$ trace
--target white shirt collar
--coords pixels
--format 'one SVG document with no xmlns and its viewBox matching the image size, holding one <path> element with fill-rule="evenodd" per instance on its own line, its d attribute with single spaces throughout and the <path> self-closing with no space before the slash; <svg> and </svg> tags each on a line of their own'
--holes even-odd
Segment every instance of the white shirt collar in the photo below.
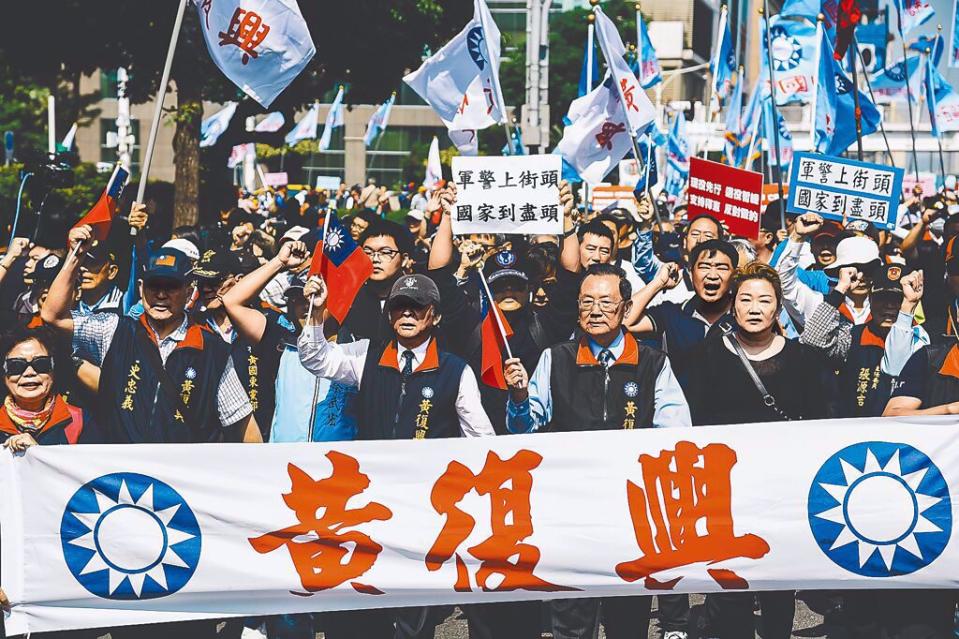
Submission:
<svg viewBox="0 0 959 639">
<path fill-rule="evenodd" d="M 620 332 L 610 345 L 606 347 L 612 354 L 617 361 L 625 349 L 624 335 L 621 330 Z M 604 347 L 595 342 L 591 337 L 588 340 L 589 347 L 594 357 L 599 361 L 599 355 L 602 351 Z"/>
<path fill-rule="evenodd" d="M 404 363 L 403 353 L 410 350 L 413 354 L 413 370 L 415 371 L 419 369 L 425 358 L 427 350 L 433 338 L 430 338 L 411 350 L 401 345 L 397 341 L 397 363 L 400 370 L 402 370 Z"/>
</svg>

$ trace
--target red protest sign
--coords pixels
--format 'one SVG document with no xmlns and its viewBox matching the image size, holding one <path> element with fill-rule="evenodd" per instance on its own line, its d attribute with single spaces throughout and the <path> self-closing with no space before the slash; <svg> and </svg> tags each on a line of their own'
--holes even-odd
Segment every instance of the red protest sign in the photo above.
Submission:
<svg viewBox="0 0 959 639">
<path fill-rule="evenodd" d="M 720 163 L 693 157 L 690 161 L 690 176 L 687 190 L 688 200 L 688 218 L 691 220 L 700 215 L 709 214 L 725 222 L 731 235 L 755 239 L 759 237 L 763 178 L 761 173 L 734 168 Z"/>
</svg>

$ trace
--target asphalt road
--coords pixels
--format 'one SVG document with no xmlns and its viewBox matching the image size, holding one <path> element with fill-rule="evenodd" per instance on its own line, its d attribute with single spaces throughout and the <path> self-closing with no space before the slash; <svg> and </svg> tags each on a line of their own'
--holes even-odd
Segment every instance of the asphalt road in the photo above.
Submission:
<svg viewBox="0 0 959 639">
<path fill-rule="evenodd" d="M 820 638 L 837 639 L 846 639 L 847 635 L 841 626 L 841 620 L 834 613 L 823 617 L 823 612 L 829 610 L 830 604 L 821 593 L 800 593 L 797 602 L 796 614 L 794 619 L 793 636 L 798 639 Z M 455 613 L 437 628 L 436 639 L 468 639 L 466 619 L 458 609 Z M 701 615 L 703 599 L 703 595 L 691 595 L 691 613 L 689 639 L 708 639 L 701 635 L 697 629 L 697 623 Z M 649 639 L 660 639 L 661 634 L 655 617 L 650 625 Z M 657 612 L 654 603 L 654 617 Z M 602 631 L 599 636 L 604 637 Z M 547 633 L 544 637 L 551 636 Z"/>
</svg>

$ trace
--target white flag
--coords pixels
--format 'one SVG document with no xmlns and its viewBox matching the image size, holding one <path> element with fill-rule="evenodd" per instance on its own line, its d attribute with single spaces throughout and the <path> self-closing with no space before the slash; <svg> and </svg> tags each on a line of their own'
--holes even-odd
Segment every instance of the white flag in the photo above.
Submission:
<svg viewBox="0 0 959 639">
<path fill-rule="evenodd" d="M 274 132 L 280 129 L 285 122 L 285 116 L 280 112 L 270 112 L 264 119 L 257 123 L 254 129 L 257 132 Z"/>
<path fill-rule="evenodd" d="M 285 141 L 287 145 L 292 146 L 298 142 L 305 139 L 315 139 L 318 122 L 318 103 L 314 104 L 303 117 L 285 137 Z"/>
<path fill-rule="evenodd" d="M 477 131 L 472 129 L 465 130 L 448 130 L 448 136 L 457 148 L 460 154 L 466 156 L 476 156 L 478 153 L 478 138 Z"/>
<path fill-rule="evenodd" d="M 600 182 L 624 157 L 632 147 L 624 113 L 618 93 L 611 88 L 612 80 L 608 73 L 605 81 L 592 91 L 573 102 L 570 107 L 570 113 L 576 115 L 574 121 L 565 127 L 563 137 L 554 151 L 561 154 L 564 158 L 587 183 L 594 184 Z"/>
<path fill-rule="evenodd" d="M 319 151 L 325 151 L 329 149 L 333 129 L 343 125 L 344 121 L 343 110 L 342 104 L 344 95 L 344 89 L 341 85 L 338 91 L 327 115 L 323 132 L 319 144 Z"/>
<path fill-rule="evenodd" d="M 233 169 L 243 163 L 248 154 L 252 154 L 255 158 L 255 143 L 244 143 L 246 144 L 237 145 L 232 148 L 227 164 L 227 168 Z"/>
<path fill-rule="evenodd" d="M 484 0 L 474 0 L 474 17 L 466 27 L 441 49 L 423 63 L 419 69 L 404 77 L 404 81 L 432 107 L 450 130 L 484 129 L 494 124 L 505 122 L 505 110 L 498 75 L 500 60 L 500 33 L 491 16 Z"/>
<path fill-rule="evenodd" d="M 72 149 L 78 128 L 78 124 L 74 122 L 63 139 L 60 145 L 64 151 L 68 151 Z"/>
<path fill-rule="evenodd" d="M 434 136 L 429 150 L 426 171 L 426 175 L 423 184 L 428 190 L 433 190 L 442 178 L 442 172 L 438 141 L 437 137 Z"/>
<path fill-rule="evenodd" d="M 214 2 L 196 2 L 202 32 L 212 58 L 221 71 L 244 92 L 263 106 L 268 107 L 274 100 L 299 74 L 315 54 L 315 47 L 306 24 L 295 0 L 242 0 L 222 0 Z"/>
<path fill-rule="evenodd" d="M 234 115 L 238 105 L 238 102 L 227 102 L 223 109 L 204 119 L 201 124 L 201 139 L 199 145 L 201 148 L 214 146 L 222 133 L 226 131 Z"/>
<path fill-rule="evenodd" d="M 643 133 L 650 123 L 655 120 L 656 110 L 630 68 L 624 58 L 625 48 L 615 25 L 603 12 L 598 5 L 593 8 L 595 19 L 595 32 L 597 40 L 605 58 L 617 92 L 625 107 L 625 111 L 628 115 L 628 126 L 630 134 L 635 137 Z"/>
<path fill-rule="evenodd" d="M 388 125 L 389 118 L 392 107 L 395 100 L 395 91 L 380 107 L 375 110 L 368 122 L 366 132 L 364 136 L 364 145 L 368 147 L 378 137 L 384 133 Z"/>
</svg>

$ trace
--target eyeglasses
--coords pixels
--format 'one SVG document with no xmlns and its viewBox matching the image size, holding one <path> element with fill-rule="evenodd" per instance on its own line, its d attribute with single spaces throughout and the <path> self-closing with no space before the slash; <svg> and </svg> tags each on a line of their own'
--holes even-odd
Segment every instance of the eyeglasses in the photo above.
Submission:
<svg viewBox="0 0 959 639">
<path fill-rule="evenodd" d="M 375 257 L 378 256 L 388 261 L 399 255 L 399 251 L 394 249 L 384 248 L 376 250 L 364 247 L 363 251 L 371 260 Z"/>
<path fill-rule="evenodd" d="M 53 360 L 51 356 L 39 356 L 29 360 L 22 358 L 7 358 L 4 362 L 4 371 L 7 377 L 17 377 L 23 375 L 28 368 L 33 368 L 36 374 L 44 374 L 52 372 L 53 368 Z"/>
<path fill-rule="evenodd" d="M 698 230 L 692 230 L 687 233 L 689 238 L 698 240 L 700 239 L 704 240 L 708 240 L 717 239 L 718 236 L 714 233 L 709 231 L 703 231 L 696 229 Z"/>
<path fill-rule="evenodd" d="M 581 311 L 590 311 L 597 305 L 604 314 L 610 314 L 615 312 L 623 302 L 622 301 L 601 300 L 595 300 L 590 298 L 578 299 L 578 306 Z"/>
</svg>

